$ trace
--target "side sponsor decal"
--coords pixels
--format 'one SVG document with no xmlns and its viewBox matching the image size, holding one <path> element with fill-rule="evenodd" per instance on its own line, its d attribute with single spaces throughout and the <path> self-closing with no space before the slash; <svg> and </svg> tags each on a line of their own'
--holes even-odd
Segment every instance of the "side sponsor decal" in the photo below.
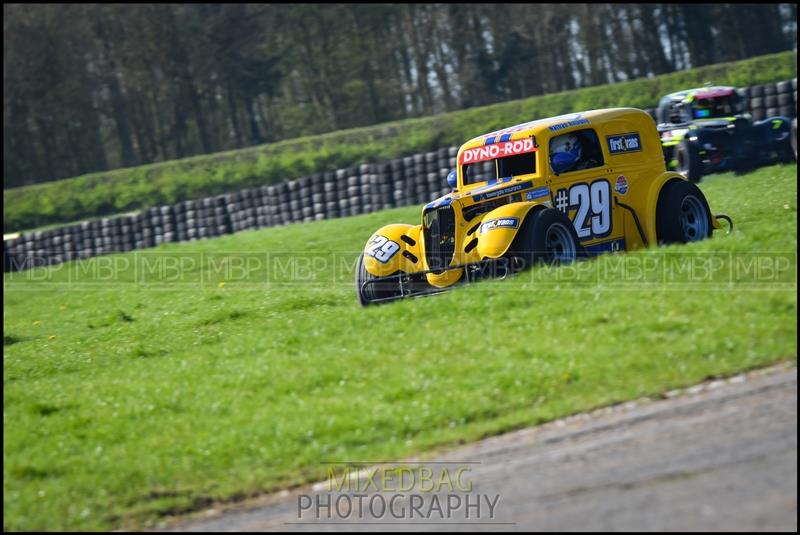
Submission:
<svg viewBox="0 0 800 535">
<path fill-rule="evenodd" d="M 522 154 L 536 151 L 537 147 L 532 139 L 528 138 L 518 140 L 499 143 L 494 143 L 470 149 L 464 150 L 461 154 L 459 164 L 461 165 L 492 160 L 498 158 Z"/>
<path fill-rule="evenodd" d="M 626 178 L 623 174 L 617 177 L 615 185 L 615 191 L 621 195 L 625 195 L 628 190 L 628 183 Z"/>
<path fill-rule="evenodd" d="M 532 187 L 532 182 L 529 181 L 524 182 L 482 193 L 472 196 L 473 202 L 478 202 L 502 196 Z"/>
<path fill-rule="evenodd" d="M 556 132 L 557 131 L 574 126 L 589 124 L 590 120 L 583 118 L 581 114 L 576 114 L 575 117 L 567 121 L 562 122 L 554 124 L 548 127 L 550 131 Z"/>
<path fill-rule="evenodd" d="M 634 132 L 624 134 L 607 136 L 608 149 L 611 154 L 616 154 L 634 152 L 643 150 L 639 134 Z"/>
<path fill-rule="evenodd" d="M 550 191 L 549 187 L 545 186 L 526 192 L 526 200 L 533 200 L 544 197 L 550 197 Z"/>
<path fill-rule="evenodd" d="M 502 228 L 508 229 L 509 228 L 517 228 L 519 223 L 519 219 L 515 217 L 509 217 L 505 218 L 492 219 L 480 225 L 479 235 L 489 231 Z"/>
</svg>

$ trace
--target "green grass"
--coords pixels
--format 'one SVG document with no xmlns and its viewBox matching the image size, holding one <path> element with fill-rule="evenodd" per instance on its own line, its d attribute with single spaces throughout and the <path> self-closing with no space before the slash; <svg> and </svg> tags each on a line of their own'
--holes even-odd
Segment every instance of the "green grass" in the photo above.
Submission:
<svg viewBox="0 0 800 535">
<path fill-rule="evenodd" d="M 355 302 L 351 263 L 373 230 L 386 222 L 418 220 L 419 206 L 355 217 L 246 232 L 211 240 L 161 246 L 153 251 L 111 256 L 4 276 L 4 526 L 5 530 L 142 528 L 212 503 L 324 478 L 322 461 L 397 459 L 578 412 L 777 362 L 796 360 L 797 166 L 767 167 L 747 176 L 715 175 L 701 183 L 713 211 L 731 214 L 737 226 L 729 236 L 719 230 L 710 241 L 597 258 L 571 267 L 537 269 L 512 279 L 464 286 L 442 295 L 363 309 Z M 713 268 L 713 275 L 691 283 L 686 265 L 691 260 Z M 758 273 L 745 267 L 753 259 L 769 260 Z M 184 262 L 179 276 L 169 262 Z M 296 260 L 294 276 L 289 273 L 290 259 Z M 343 264 L 328 262 L 336 254 Z"/>
<path fill-rule="evenodd" d="M 278 143 L 113 171 L 95 173 L 48 183 L 4 190 L 4 233 L 182 201 L 300 177 L 315 172 L 353 166 L 369 161 L 379 161 L 461 143 L 479 134 L 525 121 L 570 112 L 608 107 L 627 106 L 642 108 L 655 107 L 660 97 L 668 93 L 707 82 L 744 86 L 790 79 L 796 76 L 796 54 L 790 51 L 741 61 L 714 65 L 647 78 L 534 97 L 427 117 L 394 122 L 283 141 Z"/>
</svg>

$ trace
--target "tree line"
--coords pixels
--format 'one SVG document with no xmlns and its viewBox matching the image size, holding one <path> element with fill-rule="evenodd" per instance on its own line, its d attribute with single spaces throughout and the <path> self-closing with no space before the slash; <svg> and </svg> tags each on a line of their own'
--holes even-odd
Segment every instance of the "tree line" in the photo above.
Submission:
<svg viewBox="0 0 800 535">
<path fill-rule="evenodd" d="M 245 147 L 304 135 L 421 116 L 535 95 L 665 73 L 682 69 L 796 48 L 796 4 L 569 4 L 251 5 L 224 4 L 90 5 L 4 4 L 4 189 L 93 172 Z"/>
</svg>

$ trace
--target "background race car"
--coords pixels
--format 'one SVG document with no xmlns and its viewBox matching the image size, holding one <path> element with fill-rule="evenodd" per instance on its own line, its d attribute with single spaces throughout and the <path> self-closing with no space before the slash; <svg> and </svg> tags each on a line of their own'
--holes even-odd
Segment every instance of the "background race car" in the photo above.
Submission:
<svg viewBox="0 0 800 535">
<path fill-rule="evenodd" d="M 728 170 L 747 170 L 761 165 L 794 159 L 790 143 L 790 117 L 772 116 L 759 121 L 753 121 L 752 116 L 744 111 L 744 103 L 733 87 L 715 86 L 680 91 L 661 98 L 656 116 L 657 124 L 668 169 L 676 170 L 695 183 L 705 174 Z"/>
</svg>

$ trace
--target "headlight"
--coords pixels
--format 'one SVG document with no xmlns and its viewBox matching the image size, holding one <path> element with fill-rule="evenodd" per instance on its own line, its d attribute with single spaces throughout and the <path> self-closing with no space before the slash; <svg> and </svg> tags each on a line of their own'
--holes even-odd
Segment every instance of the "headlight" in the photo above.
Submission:
<svg viewBox="0 0 800 535">
<path fill-rule="evenodd" d="M 704 143 L 703 147 L 707 150 L 716 150 L 716 147 L 710 143 Z"/>
</svg>

